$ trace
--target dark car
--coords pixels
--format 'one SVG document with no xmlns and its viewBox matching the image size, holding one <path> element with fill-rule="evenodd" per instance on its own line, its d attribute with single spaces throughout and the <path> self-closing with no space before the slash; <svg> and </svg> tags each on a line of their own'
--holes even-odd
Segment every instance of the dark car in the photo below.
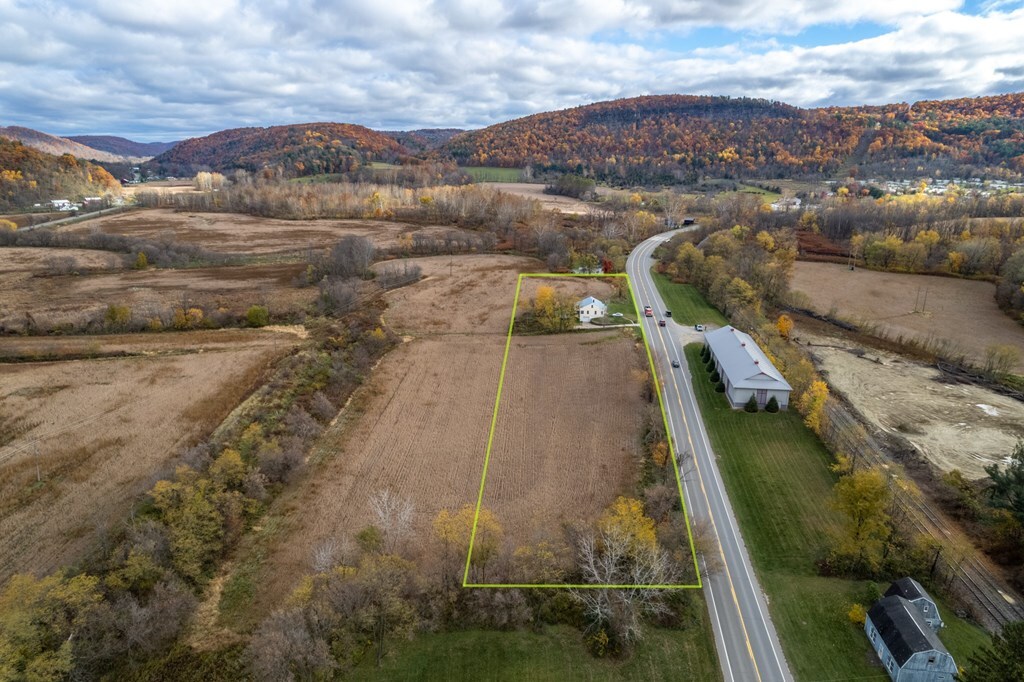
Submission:
<svg viewBox="0 0 1024 682">
<path fill-rule="evenodd" d="M 668 317 L 672 317 L 672 313 L 670 310 L 666 310 L 665 312 L 665 316 Z"/>
<path fill-rule="evenodd" d="M 665 327 L 666 325 L 666 321 L 664 320 L 659 320 L 658 323 L 659 327 Z"/>
<path fill-rule="evenodd" d="M 671 362 L 672 367 L 675 368 L 679 368 L 680 364 L 678 360 L 674 359 Z"/>
</svg>

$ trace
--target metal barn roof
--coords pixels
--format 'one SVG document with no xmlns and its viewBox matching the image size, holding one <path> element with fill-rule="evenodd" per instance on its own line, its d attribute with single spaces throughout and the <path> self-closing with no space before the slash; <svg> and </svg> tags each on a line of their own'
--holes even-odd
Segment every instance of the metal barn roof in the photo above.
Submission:
<svg viewBox="0 0 1024 682">
<path fill-rule="evenodd" d="M 870 608 L 868 615 L 892 656 L 901 667 L 916 653 L 934 650 L 943 653 L 948 653 L 945 647 L 925 621 L 917 608 L 907 600 L 897 595 L 883 597 Z"/>
<path fill-rule="evenodd" d="M 583 299 L 577 303 L 577 307 L 582 308 L 593 304 L 599 307 L 603 308 L 607 308 L 606 304 L 592 296 L 590 296 L 584 299 Z"/>
<path fill-rule="evenodd" d="M 784 390 L 788 391 L 792 388 L 749 335 L 730 326 L 726 326 L 720 329 L 705 333 L 705 340 L 717 360 L 723 374 L 728 377 L 731 385 L 738 388 L 753 389 Z"/>
</svg>

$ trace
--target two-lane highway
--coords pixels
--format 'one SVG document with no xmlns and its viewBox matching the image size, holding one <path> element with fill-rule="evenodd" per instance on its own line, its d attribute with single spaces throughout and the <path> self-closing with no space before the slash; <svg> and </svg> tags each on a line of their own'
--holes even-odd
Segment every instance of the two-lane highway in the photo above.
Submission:
<svg viewBox="0 0 1024 682">
<path fill-rule="evenodd" d="M 682 345 L 699 339 L 699 335 L 667 318 L 667 327 L 659 327 L 656 319 L 663 318 L 666 307 L 655 286 L 650 272 L 652 251 L 673 232 L 660 234 L 640 244 L 628 257 L 627 269 L 639 306 L 651 305 L 655 313 L 653 318 L 641 317 L 663 387 L 663 398 L 672 442 L 680 463 L 688 453 L 692 458 L 691 466 L 686 466 L 682 480 L 685 501 L 692 521 L 702 525 L 710 531 L 718 566 L 703 582 L 724 679 L 728 682 L 764 682 L 793 679 L 785 660 L 761 590 L 733 514 L 696 402 Z M 672 359 L 680 362 L 680 369 L 670 367 Z"/>
</svg>

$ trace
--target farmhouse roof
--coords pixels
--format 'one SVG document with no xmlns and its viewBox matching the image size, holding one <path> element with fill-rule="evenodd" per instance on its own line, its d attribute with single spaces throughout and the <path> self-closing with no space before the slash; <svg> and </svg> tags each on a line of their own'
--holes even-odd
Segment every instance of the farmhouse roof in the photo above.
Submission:
<svg viewBox="0 0 1024 682">
<path fill-rule="evenodd" d="M 607 308 L 606 304 L 601 301 L 593 296 L 588 297 L 578 302 L 577 307 L 581 308 L 586 307 L 593 304 L 600 308 Z"/>
<path fill-rule="evenodd" d="M 869 611 L 868 616 L 878 631 L 891 655 L 901 667 L 916 653 L 934 651 L 949 654 L 945 647 L 925 621 L 919 610 L 907 600 L 897 595 L 885 596 L 875 603 Z"/>
<path fill-rule="evenodd" d="M 883 596 L 899 595 L 909 601 L 913 601 L 920 598 L 924 598 L 934 602 L 934 601 L 921 585 L 914 579 L 910 577 L 904 577 L 893 582 Z"/>
<path fill-rule="evenodd" d="M 738 388 L 755 389 L 784 390 L 788 391 L 792 388 L 759 347 L 749 335 L 729 325 L 705 334 L 705 341 L 710 347 L 722 371 L 729 379 L 730 384 Z"/>
</svg>

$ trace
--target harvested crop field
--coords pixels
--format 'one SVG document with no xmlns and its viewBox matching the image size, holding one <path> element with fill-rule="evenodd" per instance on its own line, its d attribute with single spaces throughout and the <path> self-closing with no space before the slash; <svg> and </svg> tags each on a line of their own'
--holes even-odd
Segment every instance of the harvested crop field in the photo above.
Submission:
<svg viewBox="0 0 1024 682">
<path fill-rule="evenodd" d="M 387 323 L 408 341 L 387 355 L 314 449 L 313 457 L 324 459 L 309 478 L 280 500 L 281 527 L 255 582 L 258 586 L 255 605 L 245 617 L 258 618 L 279 605 L 302 575 L 310 572 L 313 549 L 328 539 L 347 540 L 372 521 L 368 498 L 379 490 L 389 489 L 415 503 L 414 536 L 425 543 L 431 541 L 431 522 L 442 508 L 457 509 L 467 504 L 475 505 L 518 272 L 538 270 L 536 260 L 504 256 L 464 256 L 412 259 L 423 268 L 424 280 L 387 294 L 389 307 L 385 315 Z"/>
<path fill-rule="evenodd" d="M 165 239 L 178 243 L 191 244 L 218 253 L 262 255 L 303 253 L 307 248 L 322 248 L 332 245 L 342 237 L 352 235 L 367 237 L 379 248 L 397 247 L 399 237 L 406 234 L 442 235 L 456 230 L 450 227 L 413 225 L 375 220 L 283 220 L 235 214 L 177 212 L 170 209 L 148 209 L 105 217 L 56 229 L 62 232 L 81 233 L 100 232 L 154 240 Z"/>
<path fill-rule="evenodd" d="M 859 269 L 851 271 L 844 265 L 825 263 L 797 262 L 790 287 L 807 295 L 814 310 L 824 314 L 833 309 L 839 317 L 856 321 L 862 320 L 874 324 L 887 335 L 946 340 L 976 360 L 983 358 L 986 348 L 997 343 L 1018 348 L 1021 356 L 1015 371 L 1024 373 L 1024 327 L 1014 322 L 997 307 L 994 298 L 995 285 L 987 282 L 942 277 L 881 272 Z M 926 306 L 922 301 L 927 291 Z"/>
<path fill-rule="evenodd" d="M 562 524 L 591 523 L 619 495 L 629 495 L 642 458 L 639 439 L 646 407 L 642 395 L 645 373 L 641 344 L 629 331 L 605 331 L 512 338 L 483 498 L 483 507 L 491 510 L 504 525 L 506 535 L 516 546 L 561 538 Z"/>
<path fill-rule="evenodd" d="M 1024 403 L 978 386 L 954 383 L 946 378 L 938 369 L 873 349 L 862 351 L 857 346 L 838 338 L 801 335 L 802 339 L 812 341 L 815 345 L 809 349 L 832 387 L 841 393 L 875 426 L 912 444 L 924 458 L 942 472 L 959 469 L 970 479 L 985 478 L 984 466 L 994 463 L 1003 463 L 1012 450 L 1018 438 L 1024 438 Z"/>
<path fill-rule="evenodd" d="M 127 305 L 134 317 L 145 320 L 158 316 L 167 324 L 174 309 L 183 305 L 203 307 L 208 313 L 219 310 L 237 315 L 243 314 L 253 304 L 267 305 L 272 315 L 290 314 L 304 309 L 317 295 L 316 287 L 300 288 L 295 283 L 304 270 L 302 263 L 261 265 L 223 266 L 188 269 L 150 269 L 142 271 L 127 270 L 86 275 L 52 275 L 30 270 L 14 270 L 0 273 L 0 285 L 6 293 L 0 303 L 0 332 L 20 332 L 24 330 L 27 312 L 41 329 L 51 329 L 64 325 L 80 328 L 91 320 L 101 320 L 108 305 Z"/>
<path fill-rule="evenodd" d="M 179 449 L 203 438 L 256 386 L 270 364 L 293 347 L 299 338 L 293 334 L 251 330 L 218 331 L 129 337 L 77 337 L 73 339 L 0 339 L 0 353 L 25 357 L 34 353 L 52 355 L 66 349 L 77 356 L 76 342 L 100 353 L 107 341 L 127 357 L 0 364 L 0 546 L 0 583 L 14 572 L 47 572 L 80 559 L 113 524 L 121 523 L 135 499 L 161 477 L 172 472 Z"/>
<path fill-rule="evenodd" d="M 545 184 L 527 183 L 517 183 L 487 182 L 482 184 L 506 193 L 538 201 L 544 209 L 561 211 L 562 213 L 585 214 L 592 210 L 587 203 L 571 197 L 544 193 Z"/>
<path fill-rule="evenodd" d="M 615 294 L 617 290 L 612 278 L 604 279 L 589 277 L 572 278 L 568 277 L 530 277 L 522 279 L 517 315 L 522 313 L 535 297 L 539 287 L 544 286 L 554 288 L 556 295 L 570 297 L 574 302 L 589 296 L 594 296 L 607 303 Z M 624 278 L 620 278 L 624 285 Z"/>
</svg>

